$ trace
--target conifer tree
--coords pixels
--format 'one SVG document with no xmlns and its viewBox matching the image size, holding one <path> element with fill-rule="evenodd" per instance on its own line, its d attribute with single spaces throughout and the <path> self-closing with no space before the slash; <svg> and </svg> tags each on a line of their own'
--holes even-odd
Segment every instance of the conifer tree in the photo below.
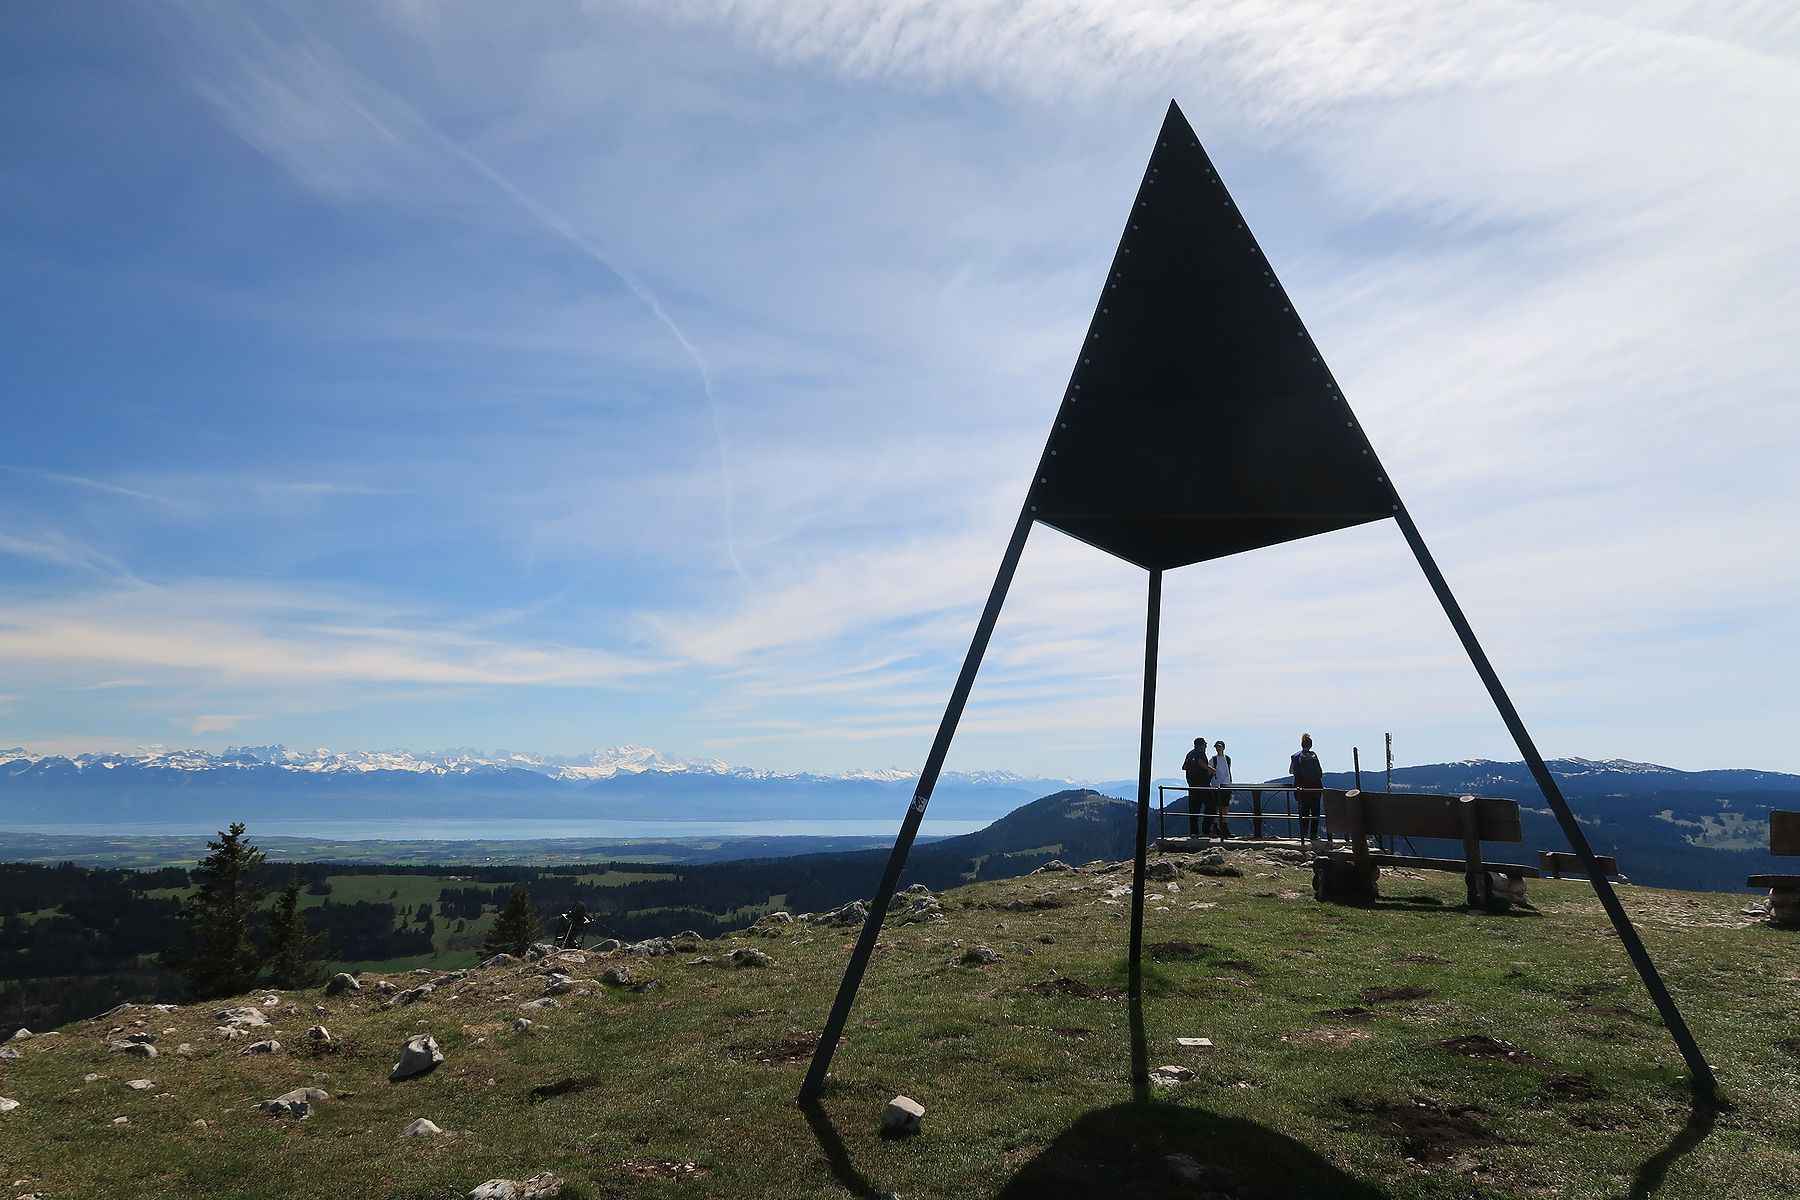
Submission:
<svg viewBox="0 0 1800 1200">
<path fill-rule="evenodd" d="M 200 1000 L 243 993 L 255 984 L 261 962 L 249 935 L 250 921 L 266 894 L 256 877 L 265 853 L 244 838 L 245 824 L 236 821 L 215 841 L 208 841 L 209 853 L 199 861 L 191 875 L 198 889 L 185 901 L 180 915 L 187 924 L 185 945 L 168 953 L 169 963 L 183 974 L 190 994 Z"/>
<path fill-rule="evenodd" d="M 513 889 L 508 900 L 499 912 L 494 926 L 483 942 L 483 955 L 490 956 L 500 953 L 522 956 L 539 934 L 539 918 L 527 887 L 519 886 Z"/>
<path fill-rule="evenodd" d="M 270 985 L 280 988 L 302 988 L 317 982 L 324 972 L 324 933 L 311 933 L 299 904 L 302 884 L 297 869 L 291 871 L 288 882 L 277 899 L 268 924 L 266 963 Z"/>
</svg>

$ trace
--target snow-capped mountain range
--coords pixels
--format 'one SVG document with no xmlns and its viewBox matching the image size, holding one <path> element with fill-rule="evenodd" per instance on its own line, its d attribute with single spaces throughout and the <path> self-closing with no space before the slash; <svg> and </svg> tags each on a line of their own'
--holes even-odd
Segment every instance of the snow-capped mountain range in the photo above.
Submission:
<svg viewBox="0 0 1800 1200">
<path fill-rule="evenodd" d="M 281 745 L 229 747 L 222 752 L 150 746 L 125 751 L 64 756 L 37 754 L 22 748 L 0 749 L 0 768 L 55 766 L 86 773 L 129 768 L 187 772 L 277 770 L 316 775 L 392 772 L 430 776 L 469 776 L 520 770 L 560 781 L 604 780 L 624 776 L 663 775 L 715 776 L 752 780 L 853 781 L 896 783 L 916 778 L 917 772 L 894 769 L 859 769 L 840 773 L 784 772 L 732 765 L 714 758 L 671 757 L 649 747 L 629 744 L 575 756 L 537 755 L 500 750 L 487 753 L 462 747 L 428 754 L 399 750 L 364 751 L 296 750 Z M 946 772 L 943 779 L 975 786 L 1007 786 L 1026 783 L 1073 784 L 1073 780 L 1022 776 L 1009 771 Z"/>
</svg>

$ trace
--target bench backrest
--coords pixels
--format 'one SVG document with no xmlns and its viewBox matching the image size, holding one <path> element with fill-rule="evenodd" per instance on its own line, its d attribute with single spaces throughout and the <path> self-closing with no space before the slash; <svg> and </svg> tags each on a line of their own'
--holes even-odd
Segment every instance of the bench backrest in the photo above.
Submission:
<svg viewBox="0 0 1800 1200">
<path fill-rule="evenodd" d="M 1461 797 L 1411 793 L 1346 792 L 1326 791 L 1324 808 L 1328 828 L 1338 833 L 1350 829 L 1350 806 L 1360 802 L 1363 832 L 1367 835 L 1459 839 L 1463 836 Z M 1508 799 L 1478 798 L 1473 801 L 1481 841 L 1522 842 L 1523 836 L 1518 802 Z"/>
<path fill-rule="evenodd" d="M 1786 856 L 1800 855 L 1800 811 L 1772 810 L 1770 814 L 1770 849 L 1772 854 Z"/>
</svg>

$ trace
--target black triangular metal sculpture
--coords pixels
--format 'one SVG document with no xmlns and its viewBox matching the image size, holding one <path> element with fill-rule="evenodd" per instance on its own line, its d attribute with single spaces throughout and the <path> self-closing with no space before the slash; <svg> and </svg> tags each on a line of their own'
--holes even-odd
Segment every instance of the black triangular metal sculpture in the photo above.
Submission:
<svg viewBox="0 0 1800 1200">
<path fill-rule="evenodd" d="M 1394 518 L 1590 879 L 1619 937 L 1691 1071 L 1695 1093 L 1710 1100 L 1716 1087 L 1712 1072 L 1418 531 L 1245 221 L 1183 114 L 1172 101 L 1038 468 L 799 1096 L 808 1103 L 819 1093 L 1032 525 L 1040 521 L 1149 571 L 1149 588 L 1130 955 L 1132 994 L 1138 994 L 1162 573 L 1166 570 L 1390 517 Z M 1146 471 L 1143 466 L 1150 446 L 1225 445 L 1231 452 L 1201 472 Z"/>
</svg>

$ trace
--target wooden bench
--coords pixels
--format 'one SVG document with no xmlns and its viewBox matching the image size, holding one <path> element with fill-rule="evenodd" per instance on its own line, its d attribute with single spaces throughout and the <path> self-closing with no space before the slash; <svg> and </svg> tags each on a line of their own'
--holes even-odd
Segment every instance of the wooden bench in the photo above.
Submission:
<svg viewBox="0 0 1800 1200">
<path fill-rule="evenodd" d="M 1524 877 L 1539 877 L 1539 869 L 1521 864 L 1487 862 L 1482 858 L 1481 842 L 1523 842 L 1523 833 L 1517 801 L 1506 799 L 1406 793 L 1402 794 L 1325 790 L 1324 813 L 1327 829 L 1349 841 L 1349 849 L 1320 856 L 1314 863 L 1314 895 L 1321 899 L 1333 894 L 1378 895 L 1379 870 L 1385 866 L 1461 872 L 1465 877 L 1469 907 L 1482 909 L 1501 908 L 1524 899 Z M 1464 853 L 1460 859 L 1398 854 L 1369 848 L 1368 837 L 1460 839 Z M 1506 882 L 1497 889 L 1494 877 L 1501 876 Z"/>
<path fill-rule="evenodd" d="M 1559 880 L 1564 874 L 1585 875 L 1586 871 L 1578 855 L 1571 851 L 1549 851 L 1539 850 L 1537 854 L 1540 873 Z M 1612 856 L 1595 854 L 1595 858 L 1603 876 L 1619 876 L 1616 859 Z"/>
<path fill-rule="evenodd" d="M 1770 920 L 1780 924 L 1800 924 L 1800 874 L 1757 874 L 1747 878 L 1747 886 L 1770 888 Z M 1770 814 L 1769 831 L 1770 853 L 1779 856 L 1800 856 L 1800 811 L 1773 810 Z"/>
</svg>

